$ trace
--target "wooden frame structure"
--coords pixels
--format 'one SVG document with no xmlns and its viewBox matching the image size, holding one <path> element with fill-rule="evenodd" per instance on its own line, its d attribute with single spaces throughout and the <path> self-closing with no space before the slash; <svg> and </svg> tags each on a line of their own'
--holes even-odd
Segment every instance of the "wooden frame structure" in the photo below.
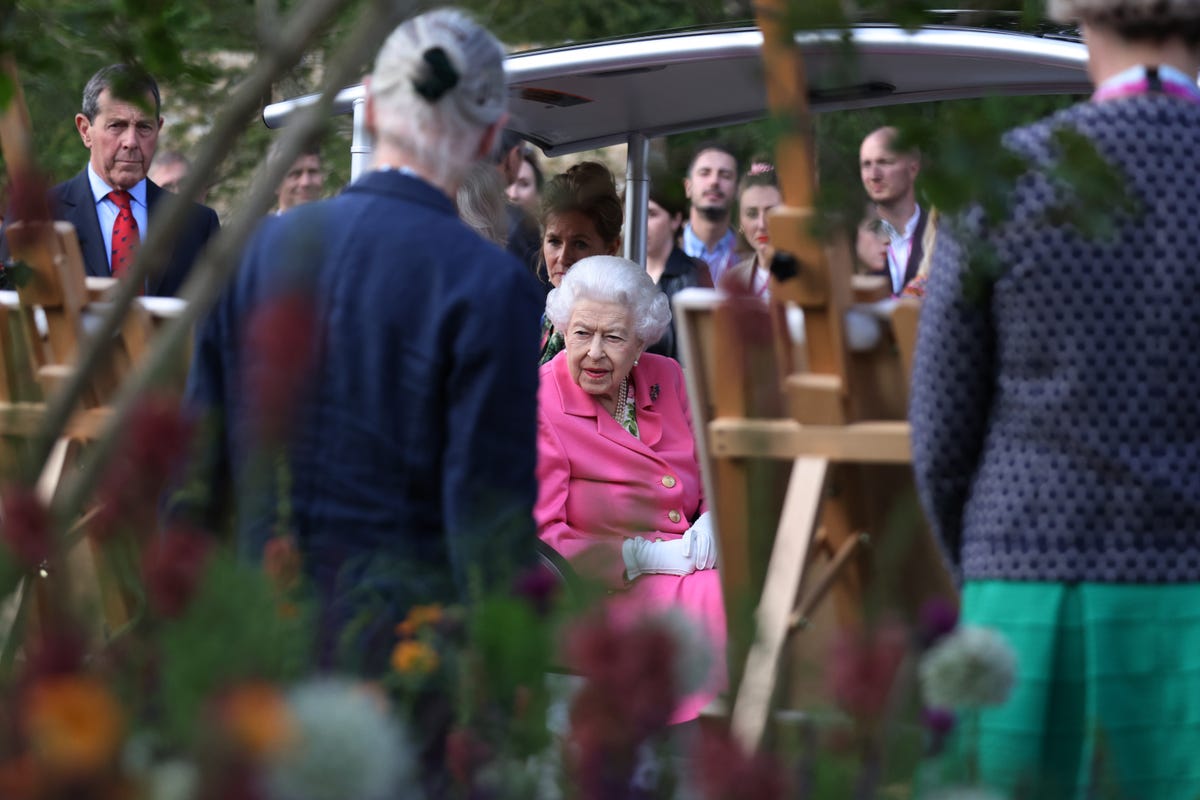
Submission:
<svg viewBox="0 0 1200 800">
<path fill-rule="evenodd" d="M 795 257 L 798 274 L 772 279 L 770 311 L 746 304 L 752 300 L 696 291 L 677 295 L 675 307 L 685 357 L 707 496 L 715 510 L 722 557 L 722 581 L 730 616 L 730 671 L 734 693 L 730 722 L 733 733 L 748 750 L 762 745 L 778 684 L 778 671 L 789 635 L 803 629 L 824 599 L 831 596 L 838 626 L 858 629 L 866 623 L 865 604 L 879 568 L 865 546 L 888 526 L 881 506 L 911 483 L 909 426 L 903 419 L 919 303 L 900 301 L 892 308 L 889 344 L 871 356 L 851 355 L 844 336 L 844 319 L 855 295 L 849 246 L 844 239 L 821 244 L 811 236 L 814 187 L 804 64 L 785 21 L 784 0 L 765 0 L 758 5 L 769 103 L 791 126 L 778 143 L 776 157 L 784 204 L 772 211 L 768 222 L 774 247 Z M 906 606 L 910 617 L 924 596 L 954 596 L 955 590 L 927 533 L 920 533 L 904 558 L 917 580 L 886 602 Z M 787 355 L 792 345 L 781 320 L 786 302 L 804 310 L 808 370 L 795 372 Z M 784 493 L 754 493 L 764 460 L 791 467 Z M 739 609 L 755 598 L 752 639 L 737 629 L 747 622 Z M 764 534 L 763 518 L 779 522 Z"/>
</svg>

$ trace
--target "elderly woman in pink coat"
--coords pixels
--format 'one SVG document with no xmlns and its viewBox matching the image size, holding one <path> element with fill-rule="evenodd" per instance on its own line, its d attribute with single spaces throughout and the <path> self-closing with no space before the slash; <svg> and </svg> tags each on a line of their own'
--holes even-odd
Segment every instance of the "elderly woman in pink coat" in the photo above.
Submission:
<svg viewBox="0 0 1200 800">
<path fill-rule="evenodd" d="M 642 267 L 623 258 L 595 255 L 577 262 L 547 298 L 546 313 L 556 329 L 565 333 L 565 350 L 541 367 L 539 395 L 538 472 L 539 492 L 534 514 L 540 537 L 585 575 L 610 587 L 610 612 L 626 619 L 673 609 L 688 615 L 707 635 L 712 645 L 711 671 L 704 689 L 685 698 L 674 714 L 673 723 L 693 719 L 724 687 L 725 618 L 720 586 L 714 532 L 705 505 L 683 376 L 678 361 L 644 352 L 645 346 L 658 340 L 671 320 L 668 300 Z"/>
</svg>

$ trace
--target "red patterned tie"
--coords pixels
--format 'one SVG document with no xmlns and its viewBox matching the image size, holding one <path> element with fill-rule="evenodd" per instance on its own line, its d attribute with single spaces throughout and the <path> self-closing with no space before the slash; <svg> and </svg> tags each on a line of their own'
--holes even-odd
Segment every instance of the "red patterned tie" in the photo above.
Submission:
<svg viewBox="0 0 1200 800">
<path fill-rule="evenodd" d="M 140 240 L 138 226 L 131 209 L 131 195 L 126 190 L 111 191 L 107 196 L 119 209 L 112 230 L 111 261 L 111 274 L 118 278 L 122 277 L 133 261 Z"/>
</svg>

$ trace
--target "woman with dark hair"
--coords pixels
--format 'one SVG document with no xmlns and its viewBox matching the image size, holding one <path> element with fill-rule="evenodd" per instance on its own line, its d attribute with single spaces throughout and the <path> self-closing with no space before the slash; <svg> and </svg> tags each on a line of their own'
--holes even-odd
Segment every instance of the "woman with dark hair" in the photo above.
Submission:
<svg viewBox="0 0 1200 800">
<path fill-rule="evenodd" d="M 1002 632 L 1017 654 L 1018 679 L 1005 705 L 980 712 L 969 736 L 982 780 L 1009 795 L 1030 798 L 1194 798 L 1200 795 L 1200 417 L 1200 317 L 1197 313 L 1200 189 L 1195 133 L 1200 129 L 1200 4 L 1193 0 L 1050 0 L 1052 15 L 1081 25 L 1095 91 L 1090 99 L 1007 135 L 1005 145 L 1026 163 L 1001 216 L 975 210 L 949 224 L 943 221 L 922 311 L 911 398 L 914 467 L 923 501 L 946 556 L 964 580 L 962 618 Z M 1090 146 L 1123 188 L 1084 209 L 1061 162 L 1066 147 Z M 1081 229 L 1063 209 L 1073 206 L 1103 229 Z M 989 268 L 980 269 L 980 252 L 989 253 Z"/>
<path fill-rule="evenodd" d="M 531 215 L 537 215 L 544 182 L 543 174 L 533 154 L 527 151 L 523 155 L 516 179 L 506 189 L 506 194 L 508 201 L 520 207 Z"/>
<path fill-rule="evenodd" d="M 578 260 L 595 255 L 615 255 L 620 247 L 624 213 L 612 174 L 605 165 L 585 160 L 547 182 L 542 199 L 540 220 L 543 230 L 542 259 L 548 281 L 555 289 L 561 284 L 563 276 Z M 564 348 L 563 338 L 547 317 L 543 316 L 540 364 L 544 364 Z"/>
<path fill-rule="evenodd" d="M 699 286 L 712 288 L 713 284 L 707 264 L 700 259 L 689 257 L 677 243 L 686 210 L 686 199 L 678 182 L 659 175 L 653 175 L 649 187 L 649 199 L 647 213 L 646 254 L 646 271 L 669 299 L 682 289 Z M 646 349 L 649 352 L 679 359 L 673 318 L 661 338 Z"/>
</svg>

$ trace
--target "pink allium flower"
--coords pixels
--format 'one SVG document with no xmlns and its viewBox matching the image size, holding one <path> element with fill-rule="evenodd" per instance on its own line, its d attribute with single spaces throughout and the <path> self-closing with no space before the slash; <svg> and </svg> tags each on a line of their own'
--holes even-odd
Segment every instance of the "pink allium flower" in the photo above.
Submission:
<svg viewBox="0 0 1200 800">
<path fill-rule="evenodd" d="M 746 753 L 727 732 L 703 727 L 694 760 L 700 772 L 699 787 L 703 800 L 741 800 L 748 797 L 757 800 L 773 800 L 792 796 L 786 774 L 782 767 L 769 753 Z"/>
<path fill-rule="evenodd" d="M 122 526 L 147 537 L 155 529 L 158 499 L 166 489 L 187 454 L 194 428 L 191 420 L 184 415 L 178 397 L 166 394 L 148 394 L 139 400 L 131 414 L 128 432 L 107 465 L 97 493 L 100 509 L 91 522 L 90 533 L 101 541 L 109 540 Z"/>
<path fill-rule="evenodd" d="M 48 510 L 31 488 L 17 484 L 9 484 L 0 496 L 3 509 L 3 518 L 0 522 L 0 537 L 8 549 L 23 568 L 33 569 L 49 558 L 53 545 L 53 537 L 51 519 Z"/>
<path fill-rule="evenodd" d="M 863 632 L 843 631 L 834 643 L 830 658 L 826 664 L 828 682 L 833 696 L 838 705 L 851 716 L 864 721 L 878 720 L 886 713 L 897 672 L 908 651 L 908 637 L 903 629 L 894 625 L 886 625 Z"/>
<path fill-rule="evenodd" d="M 249 399 L 249 413 L 257 431 L 264 441 L 274 443 L 281 441 L 290 428 L 315 362 L 318 322 L 316 301 L 310 291 L 293 290 L 274 297 L 257 308 L 248 320 L 244 344 L 245 390 Z"/>
<path fill-rule="evenodd" d="M 559 579 L 545 566 L 541 564 L 536 564 L 518 575 L 514 582 L 514 590 L 517 595 L 526 599 L 541 616 L 549 613 L 562 588 Z"/>
<path fill-rule="evenodd" d="M 203 577 L 212 547 L 211 540 L 203 534 L 189 530 L 177 529 L 150 540 L 143 555 L 142 568 L 149 604 L 155 612 L 165 617 L 176 617 L 182 614 L 191 601 Z"/>
</svg>

